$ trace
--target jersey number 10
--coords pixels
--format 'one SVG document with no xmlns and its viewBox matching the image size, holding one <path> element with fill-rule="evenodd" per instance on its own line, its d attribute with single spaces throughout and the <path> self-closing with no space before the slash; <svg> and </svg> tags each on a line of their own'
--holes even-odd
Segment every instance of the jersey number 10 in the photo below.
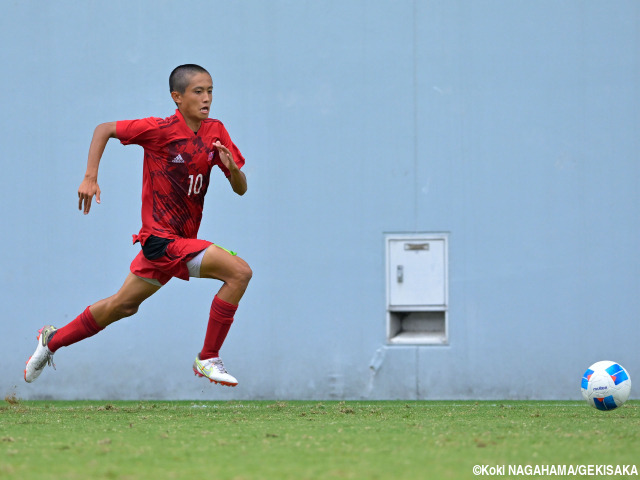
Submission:
<svg viewBox="0 0 640 480">
<path fill-rule="evenodd" d="M 194 175 L 189 175 L 189 179 L 190 183 L 189 187 L 188 196 L 191 196 L 192 192 L 195 195 L 199 194 L 201 190 L 203 183 L 203 174 L 199 174 L 196 176 L 194 181 Z"/>
</svg>

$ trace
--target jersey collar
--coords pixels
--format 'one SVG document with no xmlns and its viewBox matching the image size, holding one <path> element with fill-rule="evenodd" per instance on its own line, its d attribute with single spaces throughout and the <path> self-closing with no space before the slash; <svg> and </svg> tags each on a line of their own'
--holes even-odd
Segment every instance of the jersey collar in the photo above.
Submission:
<svg viewBox="0 0 640 480">
<path fill-rule="evenodd" d="M 187 125 L 186 121 L 183 116 L 179 109 L 176 109 L 175 114 L 179 120 L 180 123 L 184 132 L 190 134 L 190 136 L 197 135 L 197 132 L 195 132 Z M 200 128 L 202 128 L 202 123 L 204 122 L 201 122 Z"/>
</svg>

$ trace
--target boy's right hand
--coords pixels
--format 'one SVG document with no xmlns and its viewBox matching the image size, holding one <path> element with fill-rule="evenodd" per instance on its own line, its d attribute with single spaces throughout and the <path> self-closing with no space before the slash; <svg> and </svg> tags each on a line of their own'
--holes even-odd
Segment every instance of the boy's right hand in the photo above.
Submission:
<svg viewBox="0 0 640 480">
<path fill-rule="evenodd" d="M 79 210 L 82 210 L 85 215 L 89 213 L 93 196 L 95 195 L 97 204 L 101 203 L 100 202 L 100 189 L 96 179 L 85 178 L 80 185 L 78 189 L 79 204 L 78 206 Z"/>
</svg>

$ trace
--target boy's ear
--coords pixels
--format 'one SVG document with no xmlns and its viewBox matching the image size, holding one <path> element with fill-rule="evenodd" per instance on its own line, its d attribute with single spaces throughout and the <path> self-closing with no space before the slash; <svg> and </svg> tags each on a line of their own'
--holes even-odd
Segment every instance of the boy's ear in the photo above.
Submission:
<svg viewBox="0 0 640 480">
<path fill-rule="evenodd" d="M 181 102 L 181 95 L 180 93 L 176 91 L 172 91 L 171 94 L 171 96 L 174 102 L 179 105 Z"/>
</svg>

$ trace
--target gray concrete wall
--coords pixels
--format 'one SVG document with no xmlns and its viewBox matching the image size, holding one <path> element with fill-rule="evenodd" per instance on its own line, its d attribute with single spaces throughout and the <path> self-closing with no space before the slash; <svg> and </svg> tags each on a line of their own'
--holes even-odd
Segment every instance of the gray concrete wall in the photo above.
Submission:
<svg viewBox="0 0 640 480">
<path fill-rule="evenodd" d="M 578 381 L 587 365 L 608 358 L 640 373 L 636 344 L 640 334 L 639 227 L 640 4 L 633 1 L 351 1 L 195 1 L 178 7 L 166 1 L 113 2 L 5 2 L 0 22 L 0 89 L 4 96 L 0 134 L 2 175 L 2 335 L 0 339 L 0 392 L 25 398 L 292 399 L 580 398 Z M 56 353 L 56 367 L 28 386 L 21 377 L 25 361 L 34 349 L 37 329 L 47 323 L 63 326 L 90 304 L 117 291 L 137 250 L 129 240 L 139 228 L 142 149 L 109 143 L 101 167 L 102 202 L 86 217 L 77 211 L 77 195 L 93 128 L 103 121 L 169 115 L 175 110 L 168 93 L 168 74 L 177 64 L 195 62 L 209 68 L 214 80 L 213 117 L 221 119 L 246 157 L 249 193 L 235 197 L 221 175 L 212 179 L 200 235 L 237 251 L 254 267 L 254 277 L 221 355 L 241 384 L 235 389 L 219 388 L 192 376 L 191 363 L 202 344 L 210 302 L 219 284 L 207 280 L 173 281 L 143 305 L 139 313 L 92 338 Z M 446 232 L 449 236 L 449 346 L 389 346 L 385 336 L 385 232 Z"/>
</svg>

